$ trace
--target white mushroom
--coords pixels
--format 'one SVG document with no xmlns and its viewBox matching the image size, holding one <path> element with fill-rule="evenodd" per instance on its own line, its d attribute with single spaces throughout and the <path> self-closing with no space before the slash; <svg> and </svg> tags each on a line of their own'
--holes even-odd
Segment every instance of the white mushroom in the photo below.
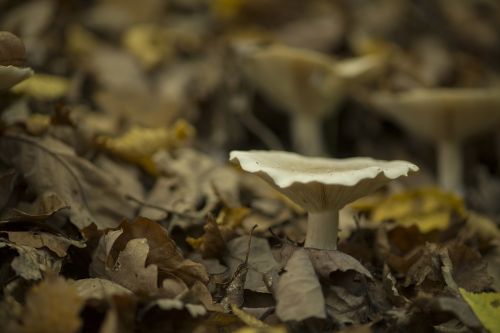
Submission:
<svg viewBox="0 0 500 333">
<path fill-rule="evenodd" d="M 383 161 L 366 158 L 333 159 L 314 157 L 307 157 L 292 153 L 276 151 L 231 151 L 230 156 L 230 161 L 239 165 L 245 171 L 258 175 L 303 208 L 308 212 L 308 223 L 305 247 L 330 250 L 337 249 L 337 238 L 339 210 L 348 203 L 366 195 L 381 187 L 390 181 L 417 171 L 418 167 L 411 163 L 404 161 Z"/>
<path fill-rule="evenodd" d="M 20 39 L 12 33 L 4 31 L 0 31 L 0 90 L 5 90 L 24 80 L 32 75 L 33 71 L 29 68 L 23 67 L 25 54 L 25 50 L 24 45 Z"/>
<path fill-rule="evenodd" d="M 408 130 L 418 136 L 435 142 L 437 147 L 438 181 L 443 188 L 463 195 L 462 164 L 462 155 L 460 147 L 461 142 L 471 136 L 496 128 L 500 122 L 500 88 L 437 88 L 435 89 L 417 89 L 407 92 L 393 94 L 389 93 L 376 93 L 372 99 L 374 106 L 388 115 Z"/>
<path fill-rule="evenodd" d="M 290 113 L 292 142 L 294 149 L 301 153 L 309 155 L 324 155 L 326 151 L 323 142 L 322 120 L 328 115 L 336 112 L 340 103 L 345 95 L 348 86 L 367 80 L 375 76 L 380 70 L 382 66 L 382 59 L 377 56 L 369 56 L 342 61 L 338 61 L 318 52 L 279 45 L 272 45 L 267 47 L 241 48 L 243 73 L 272 103 Z"/>
</svg>

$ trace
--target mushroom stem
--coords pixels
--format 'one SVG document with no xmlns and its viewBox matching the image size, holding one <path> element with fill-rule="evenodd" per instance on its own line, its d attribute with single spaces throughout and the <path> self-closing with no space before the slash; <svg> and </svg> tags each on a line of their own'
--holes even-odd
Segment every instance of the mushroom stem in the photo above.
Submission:
<svg viewBox="0 0 500 333">
<path fill-rule="evenodd" d="M 305 112 L 296 112 L 291 121 L 291 127 L 292 143 L 295 150 L 300 153 L 309 156 L 317 156 L 324 155 L 325 151 L 323 140 L 322 122 L 318 118 L 312 115 L 305 114 Z"/>
<path fill-rule="evenodd" d="M 462 160 L 462 156 L 460 146 L 457 142 L 448 140 L 441 140 L 438 145 L 438 179 L 440 186 L 447 190 L 452 191 L 458 194 L 463 194 L 462 175 L 463 177 Z"/>
<path fill-rule="evenodd" d="M 317 212 L 310 212 L 308 216 L 308 224 L 305 245 L 306 248 L 312 248 L 324 250 L 337 250 L 337 236 L 338 232 L 339 210 L 327 210 L 329 211 Z"/>
</svg>

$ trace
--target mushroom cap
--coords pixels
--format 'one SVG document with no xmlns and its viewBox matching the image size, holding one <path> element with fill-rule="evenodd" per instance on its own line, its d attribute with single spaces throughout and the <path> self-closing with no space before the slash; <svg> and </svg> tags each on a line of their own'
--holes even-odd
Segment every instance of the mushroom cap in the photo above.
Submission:
<svg viewBox="0 0 500 333">
<path fill-rule="evenodd" d="M 475 134 L 495 128 L 500 122 L 500 88 L 494 87 L 490 88 L 451 88 L 419 89 L 395 94 L 389 93 L 376 93 L 372 98 L 372 102 L 376 108 L 390 117 L 415 134 L 434 141 L 447 140 L 459 141 Z"/>
<path fill-rule="evenodd" d="M 314 157 L 306 157 L 293 153 L 277 151 L 231 151 L 230 156 L 230 161 L 240 166 L 243 170 L 257 175 L 265 180 L 278 190 L 309 212 L 318 212 L 333 209 L 340 209 L 348 203 L 366 195 L 381 187 L 392 180 L 419 170 L 418 166 L 405 161 L 384 161 L 363 157 L 340 159 L 334 159 Z"/>
<path fill-rule="evenodd" d="M 277 106 L 290 113 L 305 113 L 320 117 L 324 116 L 333 110 L 343 95 L 341 79 L 336 74 L 335 62 L 330 58 L 318 52 L 276 45 L 259 48 L 255 48 L 242 54 L 242 68 L 245 75 L 257 88 L 261 92 Z"/>
<path fill-rule="evenodd" d="M 12 66 L 0 66 L 0 90 L 4 90 L 8 89 L 33 75 L 33 71 L 31 68 L 25 67 L 24 68 Z"/>
<path fill-rule="evenodd" d="M 9 32 L 5 31 L 0 31 L 0 66 L 10 66 L 8 65 L 17 66 L 23 66 L 25 62 L 25 47 L 21 39 L 15 35 Z"/>
</svg>

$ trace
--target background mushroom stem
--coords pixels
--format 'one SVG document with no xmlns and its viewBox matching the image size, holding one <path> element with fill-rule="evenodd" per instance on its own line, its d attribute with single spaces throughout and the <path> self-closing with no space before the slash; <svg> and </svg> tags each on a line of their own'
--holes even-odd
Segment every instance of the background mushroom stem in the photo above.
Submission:
<svg viewBox="0 0 500 333">
<path fill-rule="evenodd" d="M 454 192 L 458 194 L 463 194 L 463 188 L 462 179 L 463 175 L 462 162 L 462 156 L 460 146 L 457 142 L 449 140 L 441 140 L 438 145 L 438 179 L 440 186 L 447 190 Z"/>
<path fill-rule="evenodd" d="M 293 148 L 299 153 L 310 156 L 324 156 L 326 151 L 324 147 L 322 125 L 320 119 L 317 117 L 299 112 L 298 112 L 292 117 L 291 124 L 292 140 Z"/>
<path fill-rule="evenodd" d="M 318 212 L 310 212 L 308 216 L 308 224 L 305 245 L 306 248 L 312 248 L 326 250 L 337 250 L 338 223 L 339 219 L 339 210 L 328 210 L 328 211 Z"/>
</svg>

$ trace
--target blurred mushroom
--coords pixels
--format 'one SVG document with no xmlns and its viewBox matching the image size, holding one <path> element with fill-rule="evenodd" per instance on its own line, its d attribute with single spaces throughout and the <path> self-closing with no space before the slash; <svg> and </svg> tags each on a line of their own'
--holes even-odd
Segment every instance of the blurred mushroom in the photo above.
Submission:
<svg viewBox="0 0 500 333">
<path fill-rule="evenodd" d="M 405 161 L 383 161 L 366 158 L 333 159 L 314 157 L 306 157 L 292 153 L 276 151 L 231 151 L 230 156 L 230 161 L 240 166 L 245 171 L 255 174 L 263 179 L 303 208 L 308 212 L 308 223 L 305 247 L 318 249 L 333 250 L 337 249 L 337 241 L 339 210 L 347 204 L 376 190 L 392 180 L 405 176 L 410 172 L 419 171 L 417 166 Z"/>
<path fill-rule="evenodd" d="M 417 89 L 407 92 L 393 94 L 389 93 L 376 93 L 372 98 L 372 102 L 376 108 L 385 113 L 390 117 L 416 135 L 435 142 L 437 146 L 438 182 L 444 188 L 462 195 L 463 191 L 461 142 L 469 137 L 482 132 L 494 129 L 500 121 L 500 88 L 441 88 L 437 89 Z"/>
<path fill-rule="evenodd" d="M 25 49 L 24 45 L 20 39 L 12 33 L 5 31 L 0 31 L 0 90 L 5 90 L 10 88 L 16 84 L 31 76 L 33 72 L 30 68 L 24 67 L 25 59 Z"/>
<path fill-rule="evenodd" d="M 243 72 L 259 91 L 277 106 L 290 113 L 292 142 L 295 150 L 306 155 L 322 155 L 326 153 L 323 142 L 322 120 L 329 114 L 336 112 L 340 103 L 345 95 L 348 86 L 353 85 L 371 78 L 379 72 L 383 60 L 377 56 L 369 56 L 336 62 L 335 60 L 323 54 L 308 50 L 278 45 L 272 45 L 265 47 L 241 48 Z"/>
</svg>

